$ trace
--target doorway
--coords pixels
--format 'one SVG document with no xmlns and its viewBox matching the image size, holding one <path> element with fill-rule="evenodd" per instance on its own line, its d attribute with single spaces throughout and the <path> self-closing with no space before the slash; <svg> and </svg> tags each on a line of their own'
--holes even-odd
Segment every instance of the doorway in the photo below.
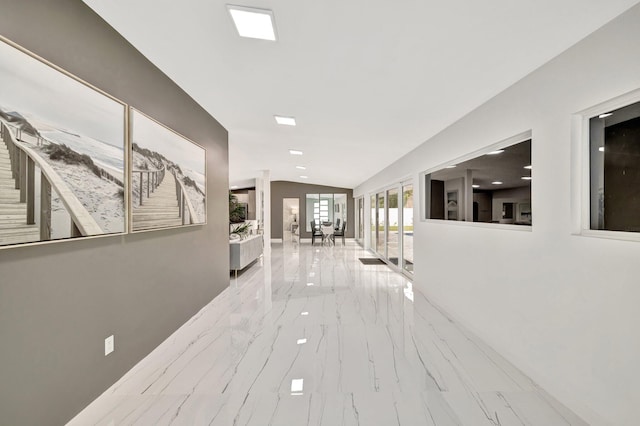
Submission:
<svg viewBox="0 0 640 426">
<path fill-rule="evenodd" d="M 282 222 L 282 235 L 284 244 L 298 243 L 299 241 L 300 230 L 299 221 L 299 198 L 283 198 Z"/>
</svg>

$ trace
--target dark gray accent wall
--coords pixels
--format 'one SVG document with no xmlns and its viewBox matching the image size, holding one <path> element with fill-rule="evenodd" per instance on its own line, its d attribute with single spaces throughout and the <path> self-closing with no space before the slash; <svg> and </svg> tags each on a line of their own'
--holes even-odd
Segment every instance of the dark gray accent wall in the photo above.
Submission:
<svg viewBox="0 0 640 426">
<path fill-rule="evenodd" d="M 271 181 L 271 237 L 275 239 L 283 238 L 283 198 L 299 198 L 299 207 L 300 238 L 311 238 L 311 233 L 306 231 L 306 223 L 311 220 L 306 218 L 306 194 L 317 194 L 346 193 L 347 197 L 347 218 L 346 238 L 354 238 L 354 202 L 352 189 L 334 187 L 299 183 L 287 181 Z"/>
<path fill-rule="evenodd" d="M 223 127 L 80 0 L 3 0 L 0 14 L 0 33 L 6 37 L 140 110 L 207 148 L 208 225 L 124 236 L 106 237 L 0 250 L 0 425 L 63 425 L 113 383 L 228 285 L 228 135 Z M 104 339 L 113 334 L 115 338 L 115 352 L 104 357 Z"/>
</svg>

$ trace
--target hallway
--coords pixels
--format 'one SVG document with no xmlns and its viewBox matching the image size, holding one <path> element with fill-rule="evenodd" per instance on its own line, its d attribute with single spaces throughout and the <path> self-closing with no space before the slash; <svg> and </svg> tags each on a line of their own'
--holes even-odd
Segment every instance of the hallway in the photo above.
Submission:
<svg viewBox="0 0 640 426">
<path fill-rule="evenodd" d="M 283 425 L 361 425 L 366 426 L 413 425 L 503 425 L 582 425 L 586 424 L 540 389 L 535 384 L 473 335 L 455 323 L 413 288 L 411 282 L 382 265 L 365 266 L 357 258 L 371 256 L 352 241 L 345 246 L 312 246 L 307 243 L 275 244 L 270 254 L 231 281 L 231 286 L 202 310 L 68 424 L 73 425 Z"/>
</svg>

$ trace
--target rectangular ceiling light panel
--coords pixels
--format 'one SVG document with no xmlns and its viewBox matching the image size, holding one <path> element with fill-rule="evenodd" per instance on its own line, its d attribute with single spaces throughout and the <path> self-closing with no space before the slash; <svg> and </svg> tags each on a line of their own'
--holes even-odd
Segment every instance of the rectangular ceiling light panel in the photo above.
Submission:
<svg viewBox="0 0 640 426">
<path fill-rule="evenodd" d="M 277 123 L 281 125 L 296 126 L 296 122 L 294 117 L 276 116 L 275 115 L 275 119 Z"/>
<path fill-rule="evenodd" d="M 272 41 L 276 41 L 276 34 L 273 13 L 271 10 L 243 7 L 244 6 L 226 5 L 233 20 L 239 35 L 243 37 L 260 39 Z"/>
</svg>

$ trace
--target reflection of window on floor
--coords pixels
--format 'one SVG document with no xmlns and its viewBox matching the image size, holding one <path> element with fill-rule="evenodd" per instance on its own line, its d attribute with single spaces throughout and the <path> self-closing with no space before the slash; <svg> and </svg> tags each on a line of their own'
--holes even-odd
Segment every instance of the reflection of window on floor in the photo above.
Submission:
<svg viewBox="0 0 640 426">
<path fill-rule="evenodd" d="M 531 196 L 531 139 L 492 151 L 465 161 L 448 165 L 425 176 L 427 219 L 433 219 L 526 225 L 532 225 Z"/>
<path fill-rule="evenodd" d="M 636 232 L 640 232 L 640 102 L 611 111 L 606 111 L 589 119 L 590 153 L 590 193 L 591 229 Z"/>
</svg>

